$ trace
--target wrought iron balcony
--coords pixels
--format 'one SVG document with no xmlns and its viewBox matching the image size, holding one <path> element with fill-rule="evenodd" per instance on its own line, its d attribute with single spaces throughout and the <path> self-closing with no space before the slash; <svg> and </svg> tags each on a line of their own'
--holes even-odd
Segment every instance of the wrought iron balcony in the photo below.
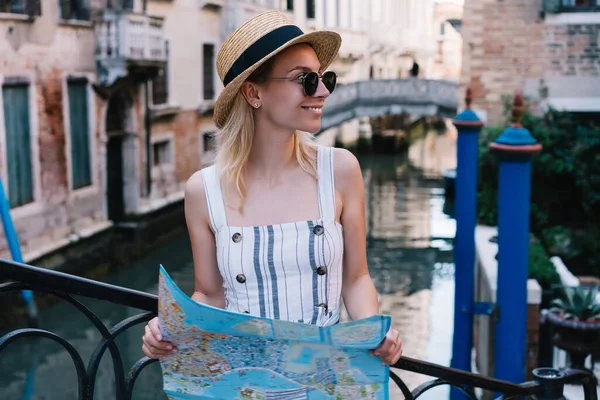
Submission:
<svg viewBox="0 0 600 400">
<path fill-rule="evenodd" d="M 118 79 L 126 76 L 131 73 L 140 72 L 151 76 L 164 66 L 167 60 L 166 40 L 163 29 L 163 18 L 155 17 L 137 13 L 104 9 L 96 23 L 96 31 L 97 45 L 96 58 L 98 66 L 99 82 L 100 86 L 110 86 Z"/>
<path fill-rule="evenodd" d="M 121 400 L 131 399 L 136 380 L 145 367 L 157 361 L 144 357 L 132 366 L 126 375 L 120 351 L 115 343 L 116 338 L 135 325 L 142 324 L 151 319 L 157 314 L 158 301 L 156 296 L 67 274 L 28 265 L 0 259 L 0 280 L 9 282 L 0 284 L 0 294 L 27 289 L 51 294 L 68 302 L 84 315 L 102 336 L 86 365 L 80 353 L 67 341 L 57 334 L 38 328 L 28 328 L 15 330 L 0 337 L 0 362 L 2 358 L 2 351 L 12 343 L 23 338 L 47 338 L 62 346 L 68 353 L 74 364 L 78 378 L 79 399 L 92 400 L 102 355 L 108 350 L 112 360 L 116 389 L 116 399 Z M 596 380 L 592 372 L 579 370 L 558 370 L 547 368 L 541 368 L 534 370 L 535 379 L 521 384 L 517 384 L 445 367 L 409 358 L 404 357 L 392 368 L 391 379 L 400 389 L 407 400 L 416 399 L 426 392 L 438 386 L 447 385 L 457 388 L 465 393 L 468 398 L 477 400 L 474 389 L 479 388 L 503 394 L 502 399 L 520 398 L 526 396 L 547 400 L 563 399 L 563 384 L 577 382 L 582 385 L 586 400 L 597 400 Z M 75 299 L 74 295 L 97 299 L 113 303 L 115 307 L 119 306 L 130 307 L 140 310 L 139 314 L 128 318 L 109 328 L 87 307 L 81 302 Z M 407 386 L 395 373 L 394 368 L 426 375 L 435 378 L 411 391 Z"/>
</svg>

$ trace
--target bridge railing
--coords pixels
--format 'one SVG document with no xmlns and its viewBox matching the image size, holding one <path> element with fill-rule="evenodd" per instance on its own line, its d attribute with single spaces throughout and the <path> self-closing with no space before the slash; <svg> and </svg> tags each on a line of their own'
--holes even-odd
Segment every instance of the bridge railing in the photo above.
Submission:
<svg viewBox="0 0 600 400">
<path fill-rule="evenodd" d="M 361 81 L 338 85 L 325 104 L 322 119 L 322 129 L 324 130 L 351 119 L 359 117 L 372 117 L 389 114 L 400 114 L 407 113 L 428 116 L 439 116 L 454 117 L 457 111 L 459 98 L 458 83 L 440 80 L 429 80 L 417 78 L 374 80 Z"/>
<path fill-rule="evenodd" d="M 60 345 L 68 352 L 77 372 L 79 400 L 92 400 L 100 362 L 107 349 L 112 360 L 116 387 L 115 391 L 117 400 L 129 400 L 132 396 L 136 379 L 145 367 L 157 361 L 146 357 L 142 358 L 125 372 L 125 367 L 119 350 L 115 342 L 116 338 L 135 325 L 142 324 L 156 316 L 158 303 L 157 296 L 146 293 L 12 261 L 0 259 L 0 283 L 0 295 L 10 292 L 28 289 L 53 295 L 69 303 L 85 316 L 102 336 L 86 365 L 82 357 L 72 344 L 57 334 L 40 328 L 27 328 L 11 331 L 0 338 L 0 360 L 2 360 L 2 351 L 13 342 L 23 338 L 44 338 L 52 340 Z M 585 395 L 585 400 L 597 400 L 595 377 L 589 371 L 573 370 L 557 370 L 549 368 L 539 368 L 534 371 L 535 380 L 519 384 L 499 380 L 406 357 L 402 357 L 392 368 L 391 378 L 407 399 L 415 399 L 434 387 L 445 385 L 456 387 L 465 393 L 468 398 L 477 399 L 474 389 L 479 388 L 502 394 L 501 399 L 519 398 L 523 396 L 534 396 L 538 400 L 562 399 L 564 385 L 575 381 L 582 385 Z M 73 297 L 75 295 L 101 300 L 137 309 L 141 312 L 124 320 L 111 327 L 107 327 L 90 309 Z M 411 391 L 393 370 L 398 369 L 431 376 L 432 380 L 419 386 Z"/>
</svg>

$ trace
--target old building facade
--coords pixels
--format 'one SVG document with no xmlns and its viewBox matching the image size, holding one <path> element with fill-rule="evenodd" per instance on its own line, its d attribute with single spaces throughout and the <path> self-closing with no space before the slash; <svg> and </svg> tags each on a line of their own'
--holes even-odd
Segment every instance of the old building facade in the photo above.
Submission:
<svg viewBox="0 0 600 400">
<path fill-rule="evenodd" d="M 184 184 L 192 173 L 213 162 L 216 146 L 212 109 L 222 86 L 216 71 L 215 59 L 222 43 L 233 30 L 253 15 L 269 9 L 281 9 L 304 30 L 333 29 L 342 33 L 344 41 L 339 56 L 330 68 L 338 72 L 340 83 L 371 79 L 384 79 L 408 76 L 415 60 L 420 66 L 420 77 L 429 75 L 434 58 L 433 27 L 433 1 L 357 0 L 74 0 L 56 1 L 22 0 L 4 6 L 0 12 L 0 28 L 5 34 L 0 40 L 0 75 L 2 107 L 0 111 L 0 170 L 25 261 L 30 262 L 61 248 L 117 226 L 130 226 L 151 213 L 182 201 Z M 4 235 L 0 235 L 0 257 L 10 258 Z M 359 120 L 346 124 L 346 129 L 356 131 Z M 333 137 L 340 134 L 343 127 L 333 132 Z"/>
<path fill-rule="evenodd" d="M 597 45 L 600 35 L 600 2 L 596 0 L 540 0 L 522 1 L 466 0 L 464 6 L 464 17 L 462 27 L 464 46 L 461 86 L 471 85 L 474 91 L 473 107 L 491 124 L 503 123 L 503 112 L 502 95 L 513 95 L 516 90 L 522 90 L 532 111 L 541 113 L 550 106 L 562 110 L 580 113 L 600 113 L 600 50 Z"/>
<path fill-rule="evenodd" d="M 435 53 L 433 64 L 429 77 L 433 79 L 440 79 L 454 81 L 460 81 L 462 61 L 462 37 L 460 31 L 463 13 L 463 5 L 455 2 L 436 2 L 434 9 L 434 16 L 433 27 L 434 31 Z"/>
<path fill-rule="evenodd" d="M 91 21 L 97 18 L 105 22 L 121 11 L 131 11 L 140 6 L 132 1 L 115 4 L 105 1 L 77 2 L 59 2 L 24 0 L 4 3 L 0 16 L 0 30 L 5 33 L 0 40 L 0 73 L 2 105 L 0 109 L 0 166 L 2 179 L 11 208 L 11 212 L 26 261 L 30 260 L 77 240 L 109 228 L 111 224 L 107 217 L 106 184 L 106 155 L 107 132 L 106 121 L 107 101 L 113 89 L 100 79 L 97 65 L 106 68 L 96 53 L 97 44 L 104 40 L 113 53 L 116 45 L 114 32 L 97 30 Z M 137 111 L 141 106 L 132 75 L 123 69 L 113 77 L 121 79 L 123 91 L 130 94 L 130 107 Z M 138 59 L 156 67 L 160 64 L 160 43 L 156 44 L 159 54 L 152 60 L 147 56 L 148 46 L 136 46 L 132 43 L 131 50 L 141 51 Z M 7 257 L 8 252 L 4 235 L 0 235 L 0 256 Z M 147 17 L 138 17 L 143 32 L 149 31 Z M 133 116 L 129 122 L 132 126 L 139 125 Z M 106 57 L 105 62 L 119 62 L 114 58 Z M 119 69 L 116 63 L 111 71 Z M 140 71 L 152 69 L 144 67 Z"/>
</svg>

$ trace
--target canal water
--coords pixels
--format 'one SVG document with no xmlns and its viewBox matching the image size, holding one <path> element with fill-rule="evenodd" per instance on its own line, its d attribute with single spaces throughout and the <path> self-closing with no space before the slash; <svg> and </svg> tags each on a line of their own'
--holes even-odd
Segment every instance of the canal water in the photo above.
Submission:
<svg viewBox="0 0 600 400">
<path fill-rule="evenodd" d="M 386 156 L 379 155 L 360 156 L 366 190 L 367 220 L 367 250 L 369 267 L 380 296 L 381 311 L 392 316 L 394 325 L 400 332 L 404 343 L 405 355 L 449 366 L 451 349 L 454 287 L 453 281 L 452 245 L 455 230 L 451 204 L 445 201 L 441 169 L 455 166 L 455 136 L 450 132 L 442 133 L 430 132 L 413 142 L 406 155 Z M 10 345 L 0 356 L 0 398 L 4 400 L 68 400 L 77 398 L 77 379 L 75 369 L 67 353 L 49 340 L 29 341 L 23 340 Z M 177 284 L 189 295 L 193 290 L 192 256 L 188 237 L 181 236 L 150 252 L 143 258 L 104 280 L 109 283 L 156 294 L 159 262 L 163 264 Z M 86 363 L 101 337 L 87 320 L 67 304 L 59 303 L 41 314 L 41 327 L 64 337 L 79 351 Z M 154 364 L 145 369 L 137 380 L 133 399 L 167 399 L 163 392 L 159 364 Z M 141 346 L 142 326 L 126 331 L 117 341 L 126 370 L 142 357 Z M 80 299 L 92 309 L 105 325 L 110 326 L 138 312 L 110 303 Z M 106 355 L 101 363 L 96 382 L 95 399 L 115 399 L 112 362 Z M 429 379 L 421 375 L 400 372 L 399 374 L 412 389 Z M 447 398 L 447 388 L 437 388 L 421 398 L 433 399 Z M 402 395 L 391 386 L 391 399 L 401 399 Z"/>
</svg>

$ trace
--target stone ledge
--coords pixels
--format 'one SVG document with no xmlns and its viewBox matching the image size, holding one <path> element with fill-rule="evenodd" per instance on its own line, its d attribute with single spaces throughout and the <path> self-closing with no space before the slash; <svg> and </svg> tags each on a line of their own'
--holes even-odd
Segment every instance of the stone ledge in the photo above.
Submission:
<svg viewBox="0 0 600 400">
<path fill-rule="evenodd" d="M 23 257 L 25 263 L 30 263 L 35 260 L 37 260 L 49 254 L 67 246 L 78 242 L 83 239 L 89 238 L 103 231 L 110 229 L 113 225 L 112 221 L 103 221 L 81 230 L 80 231 L 71 233 L 68 237 L 55 241 L 45 246 L 41 246 L 35 250 L 30 251 L 24 254 Z"/>
<path fill-rule="evenodd" d="M 165 207 L 183 200 L 184 198 L 184 191 L 180 190 L 163 197 L 157 198 L 152 198 L 143 202 L 139 207 L 135 214 L 139 216 L 153 212 Z"/>
<path fill-rule="evenodd" d="M 490 302 L 496 303 L 497 283 L 497 279 L 498 263 L 495 257 L 498 251 L 498 244 L 490 242 L 489 239 L 497 235 L 497 227 L 478 225 L 475 231 L 476 253 L 476 261 L 481 267 L 480 271 L 484 272 L 483 278 L 485 279 L 489 287 L 491 297 Z M 542 291 L 541 287 L 535 279 L 528 279 L 527 285 L 528 295 L 527 297 L 529 305 L 538 305 L 541 303 Z"/>
</svg>

